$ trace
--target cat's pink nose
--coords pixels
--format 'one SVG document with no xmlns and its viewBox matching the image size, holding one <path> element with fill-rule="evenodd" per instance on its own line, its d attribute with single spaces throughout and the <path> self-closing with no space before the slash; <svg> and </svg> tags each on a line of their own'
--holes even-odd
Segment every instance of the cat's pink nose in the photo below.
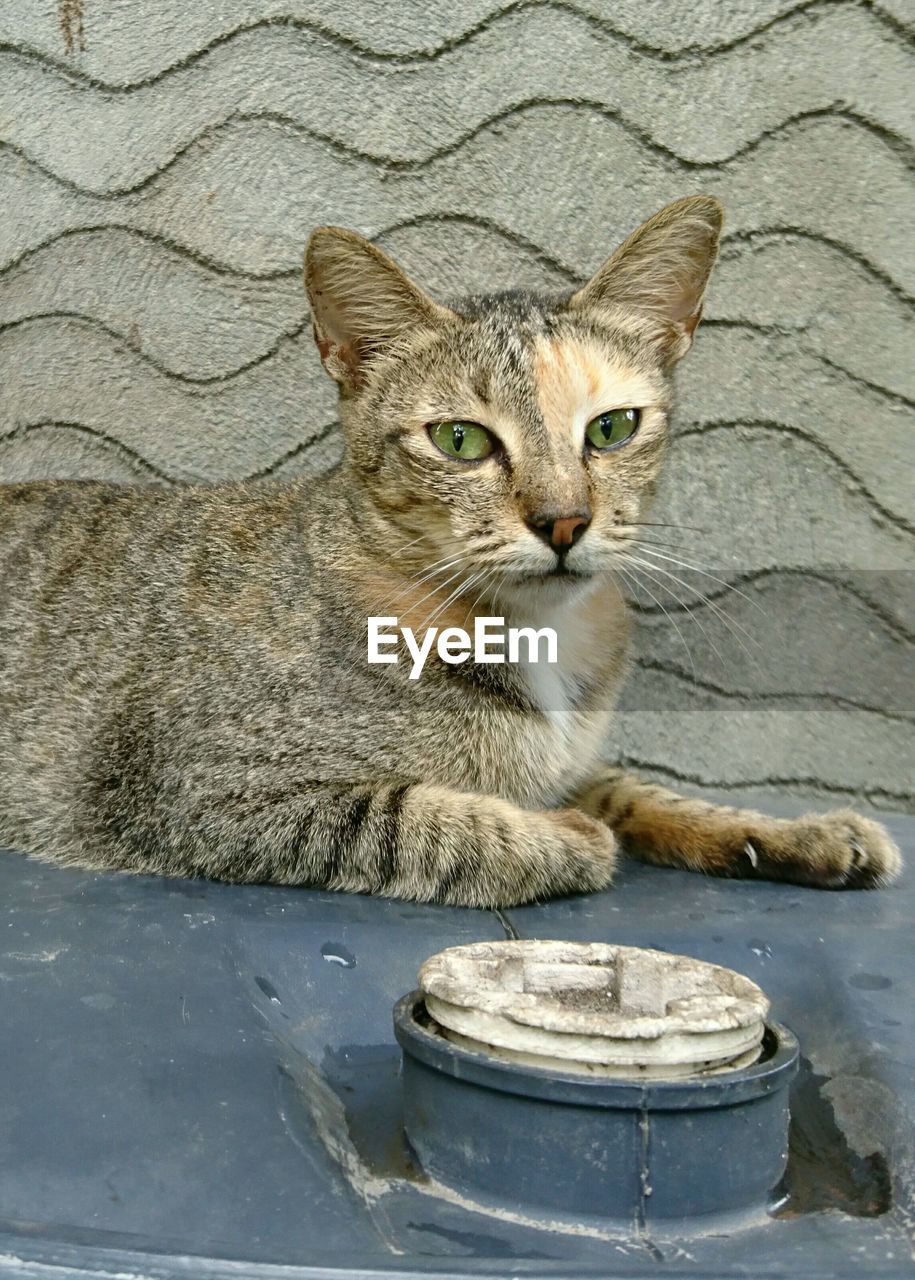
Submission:
<svg viewBox="0 0 915 1280">
<path fill-rule="evenodd" d="M 540 512 L 528 518 L 527 523 L 534 532 L 557 551 L 561 553 L 569 549 L 584 533 L 591 521 L 591 511 L 586 509 L 567 515 L 557 515 L 551 512 Z"/>
</svg>

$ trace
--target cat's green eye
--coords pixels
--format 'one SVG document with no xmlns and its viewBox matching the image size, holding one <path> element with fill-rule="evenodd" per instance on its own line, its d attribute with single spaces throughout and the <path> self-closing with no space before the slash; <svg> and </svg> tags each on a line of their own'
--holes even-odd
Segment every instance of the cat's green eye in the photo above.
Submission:
<svg viewBox="0 0 915 1280">
<path fill-rule="evenodd" d="M 432 425 L 429 429 L 431 439 L 446 455 L 464 461 L 479 461 L 491 455 L 496 448 L 496 441 L 489 431 L 477 424 L 465 421 L 448 421 Z"/>
<path fill-rule="evenodd" d="M 640 414 L 637 408 L 607 410 L 590 421 L 586 429 L 586 437 L 591 446 L 598 450 L 605 450 L 622 443 L 633 435 L 639 424 Z"/>
</svg>

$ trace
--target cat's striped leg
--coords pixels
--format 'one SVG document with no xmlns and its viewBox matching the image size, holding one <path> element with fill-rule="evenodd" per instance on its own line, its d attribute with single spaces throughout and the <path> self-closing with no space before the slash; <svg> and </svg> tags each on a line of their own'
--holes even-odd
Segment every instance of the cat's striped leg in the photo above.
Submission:
<svg viewBox="0 0 915 1280">
<path fill-rule="evenodd" d="M 602 820 L 623 840 L 626 851 L 647 861 L 724 876 L 783 880 L 829 888 L 871 888 L 891 882 L 902 868 L 899 851 L 884 827 L 846 808 L 823 815 L 809 814 L 793 820 L 777 819 L 753 810 L 725 807 L 681 796 L 670 790 L 608 767 L 581 789 L 571 801 L 587 813 Z"/>
<path fill-rule="evenodd" d="M 233 881 L 296 884 L 472 907 L 497 907 L 603 888 L 610 882 L 615 864 L 616 839 L 606 827 L 577 810 L 527 811 L 496 797 L 457 791 L 443 786 L 387 781 L 377 784 L 301 783 L 293 794 L 264 796 L 248 790 L 214 796 L 196 794 L 192 803 L 172 804 L 152 846 L 145 826 L 141 857 L 129 856 L 130 830 L 121 832 L 121 866 Z"/>
</svg>

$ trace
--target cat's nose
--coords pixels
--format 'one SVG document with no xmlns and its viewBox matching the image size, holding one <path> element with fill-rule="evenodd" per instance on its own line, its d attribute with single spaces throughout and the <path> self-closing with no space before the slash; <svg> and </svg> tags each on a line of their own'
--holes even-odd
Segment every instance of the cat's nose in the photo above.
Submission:
<svg viewBox="0 0 915 1280">
<path fill-rule="evenodd" d="M 569 549 L 584 533 L 591 521 L 591 510 L 582 509 L 576 512 L 565 515 L 545 511 L 536 513 L 527 518 L 527 525 L 555 550 L 561 554 Z"/>
</svg>

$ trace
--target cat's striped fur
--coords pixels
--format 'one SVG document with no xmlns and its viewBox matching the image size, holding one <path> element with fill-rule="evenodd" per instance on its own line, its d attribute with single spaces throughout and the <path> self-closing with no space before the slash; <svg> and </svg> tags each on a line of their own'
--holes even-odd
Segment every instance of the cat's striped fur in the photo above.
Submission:
<svg viewBox="0 0 915 1280">
<path fill-rule="evenodd" d="M 664 451 L 671 367 L 690 345 L 717 245 L 721 211 L 713 200 L 697 196 L 669 207 L 643 226 L 571 300 L 502 295 L 441 306 L 422 293 L 382 254 L 354 234 L 325 228 L 312 237 L 305 267 L 319 351 L 339 386 L 348 460 L 322 480 L 159 489 L 55 481 L 0 489 L 0 842 L 71 865 L 311 885 L 468 905 L 502 905 L 608 885 L 620 836 L 641 856 L 725 875 L 765 875 L 824 885 L 873 885 L 893 877 L 899 856 L 882 827 L 849 812 L 788 822 L 685 800 L 602 764 L 612 707 L 625 667 L 626 614 L 613 574 L 614 556 L 632 543 L 651 497 Z M 366 615 L 397 615 L 402 625 L 469 626 L 474 614 L 501 615 L 518 624 L 559 625 L 561 659 L 555 671 L 428 661 L 419 682 L 408 681 L 408 665 L 367 665 Z M 429 441 L 427 423 L 456 418 L 484 423 L 502 443 L 500 454 L 473 466 L 446 457 Z M 637 405 L 642 421 L 632 441 L 604 456 L 583 449 L 585 424 L 596 412 Z M 558 555 L 528 523 L 541 515 L 591 519 L 557 576 Z"/>
</svg>

